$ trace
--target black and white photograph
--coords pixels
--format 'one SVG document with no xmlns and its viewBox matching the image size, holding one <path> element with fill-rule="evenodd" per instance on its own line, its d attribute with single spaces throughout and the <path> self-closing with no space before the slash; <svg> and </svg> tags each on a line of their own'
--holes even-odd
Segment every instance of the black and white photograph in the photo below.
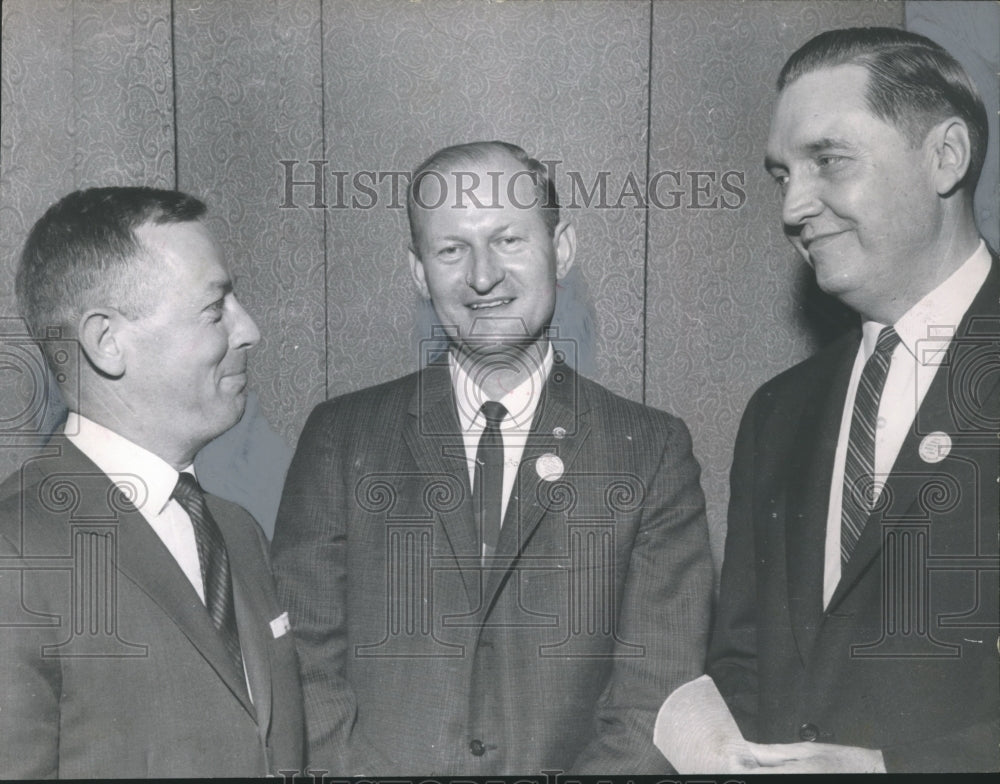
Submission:
<svg viewBox="0 0 1000 784">
<path fill-rule="evenodd" d="M 0 779 L 243 778 L 392 781 L 515 780 L 557 784 L 623 780 L 744 782 L 766 774 L 999 773 L 1000 757 L 1000 2 L 963 0 L 3 0 L 0 39 Z"/>
</svg>

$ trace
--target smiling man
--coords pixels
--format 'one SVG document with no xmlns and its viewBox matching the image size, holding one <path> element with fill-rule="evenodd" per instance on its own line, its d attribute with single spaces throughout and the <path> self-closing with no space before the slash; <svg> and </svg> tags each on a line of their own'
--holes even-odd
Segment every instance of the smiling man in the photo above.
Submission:
<svg viewBox="0 0 1000 784">
<path fill-rule="evenodd" d="M 70 411 L 64 431 L 0 490 L 0 775 L 15 778 L 68 778 L 262 776 L 301 767 L 304 748 L 302 704 L 294 647 L 276 602 L 262 530 L 243 509 L 202 492 L 191 465 L 201 447 L 240 421 L 247 399 L 247 354 L 261 335 L 236 298 L 229 270 L 202 218 L 205 204 L 175 191 L 113 187 L 73 192 L 51 207 L 30 231 L 16 276 L 20 310 L 53 367 Z"/>
<path fill-rule="evenodd" d="M 343 775 L 542 775 L 543 771 L 586 773 L 655 773 L 670 769 L 650 740 L 656 709 L 673 687 L 701 673 L 707 635 L 712 573 L 699 472 L 685 425 L 672 416 L 632 403 L 577 375 L 566 362 L 572 348 L 549 330 L 559 281 L 574 263 L 575 229 L 562 216 L 545 168 L 519 148 L 502 142 L 479 142 L 440 150 L 416 169 L 409 189 L 410 266 L 418 291 L 431 301 L 451 347 L 418 373 L 319 405 L 305 426 L 286 484 L 272 547 L 281 596 L 290 611 L 303 665 L 311 766 Z"/>
<path fill-rule="evenodd" d="M 895 29 L 873 28 L 823 32 L 792 55 L 780 75 L 765 164 L 781 189 L 783 229 L 825 290 L 859 313 L 862 328 L 764 385 L 749 402 L 737 439 L 721 592 L 707 667 L 749 740 L 756 759 L 741 762 L 763 771 L 995 771 L 1000 765 L 1000 713 L 998 651 L 998 429 L 1000 425 L 1000 368 L 996 362 L 1000 317 L 997 258 L 980 239 L 973 216 L 973 192 L 987 153 L 987 117 L 981 98 L 960 65 L 933 41 Z"/>
</svg>

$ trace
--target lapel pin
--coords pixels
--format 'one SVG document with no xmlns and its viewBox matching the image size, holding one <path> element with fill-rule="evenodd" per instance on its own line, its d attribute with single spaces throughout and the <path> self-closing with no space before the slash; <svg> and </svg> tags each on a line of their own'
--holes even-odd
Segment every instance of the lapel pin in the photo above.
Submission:
<svg viewBox="0 0 1000 784">
<path fill-rule="evenodd" d="M 952 446 L 952 441 L 950 437 L 947 433 L 940 431 L 935 431 L 925 436 L 920 443 L 918 451 L 921 458 L 924 462 L 932 464 L 940 462 L 947 457 L 951 450 Z"/>
<path fill-rule="evenodd" d="M 565 438 L 566 434 L 566 429 L 562 427 L 555 427 L 552 432 L 554 439 L 561 439 Z"/>
<path fill-rule="evenodd" d="M 535 465 L 536 471 L 539 477 L 544 481 L 553 482 L 559 479 L 564 474 L 564 465 L 562 460 L 556 455 L 552 453 L 545 453 L 538 458 Z"/>
</svg>

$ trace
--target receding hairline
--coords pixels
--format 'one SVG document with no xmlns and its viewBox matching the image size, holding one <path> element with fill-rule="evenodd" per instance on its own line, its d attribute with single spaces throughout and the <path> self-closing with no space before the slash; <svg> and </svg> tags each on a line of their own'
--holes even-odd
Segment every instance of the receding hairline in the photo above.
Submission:
<svg viewBox="0 0 1000 784">
<path fill-rule="evenodd" d="M 553 220 L 549 214 L 552 210 L 559 211 L 558 197 L 544 164 L 531 156 L 522 148 L 507 142 L 494 140 L 472 142 L 444 148 L 435 152 L 416 168 L 407 189 L 407 214 L 410 232 L 410 250 L 419 257 L 420 220 L 417 213 L 429 213 L 436 209 L 447 207 L 447 202 L 431 207 L 421 203 L 419 196 L 430 171 L 439 176 L 462 173 L 462 166 L 482 168 L 488 173 L 496 171 L 508 178 L 523 173 L 531 174 L 532 189 L 535 195 L 530 209 L 538 210 L 538 214 L 550 236 L 554 236 L 558 220 Z M 538 174 L 544 177 L 545 196 L 539 197 L 539 191 L 544 189 L 537 179 Z"/>
</svg>

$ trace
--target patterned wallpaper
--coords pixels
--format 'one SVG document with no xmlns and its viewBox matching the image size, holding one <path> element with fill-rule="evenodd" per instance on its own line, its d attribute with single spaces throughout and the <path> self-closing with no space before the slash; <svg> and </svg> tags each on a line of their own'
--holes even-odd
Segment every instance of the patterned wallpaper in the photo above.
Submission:
<svg viewBox="0 0 1000 784">
<path fill-rule="evenodd" d="M 145 183 L 185 189 L 204 197 L 237 276 L 238 292 L 265 335 L 252 360 L 252 380 L 265 416 L 290 445 L 318 400 L 399 375 L 418 366 L 417 346 L 431 320 L 418 303 L 407 269 L 405 212 L 393 194 L 391 173 L 410 169 L 438 146 L 482 137 L 513 140 L 556 166 L 558 185 L 579 233 L 578 268 L 561 294 L 562 332 L 593 377 L 626 396 L 674 411 L 688 420 L 702 464 L 716 551 L 721 547 L 732 442 L 741 409 L 757 384 L 799 359 L 841 323 L 842 314 L 814 292 L 778 228 L 776 194 L 762 173 L 761 160 L 777 70 L 786 55 L 816 31 L 843 24 L 903 22 L 900 2 L 779 2 L 604 0 L 485 3 L 477 0 L 240 0 L 4 0 L 0 144 L 0 316 L 11 316 L 14 261 L 30 225 L 48 204 L 73 188 L 102 183 Z M 280 161 L 293 161 L 291 179 L 310 182 L 318 160 L 328 209 L 314 209 L 311 185 L 285 186 L 290 170 Z M 24 449 L 2 442 L 0 474 L 13 470 Z M 660 203 L 643 209 L 650 190 Z"/>
</svg>

